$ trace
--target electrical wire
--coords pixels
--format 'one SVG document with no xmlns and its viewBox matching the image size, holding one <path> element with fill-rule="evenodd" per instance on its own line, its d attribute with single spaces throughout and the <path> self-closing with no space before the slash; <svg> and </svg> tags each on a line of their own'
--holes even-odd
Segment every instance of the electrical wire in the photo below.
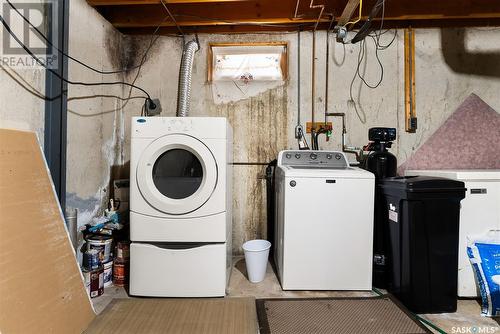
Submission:
<svg viewBox="0 0 500 334">
<path fill-rule="evenodd" d="M 49 97 L 45 95 L 36 88 L 25 79 L 17 72 L 11 68 L 0 64 L 0 68 L 14 81 L 21 87 L 26 91 L 36 97 L 42 100 L 48 101 L 52 101 L 59 98 L 63 95 L 61 94 L 55 97 Z M 78 100 L 98 98 L 113 98 L 121 100 L 139 99 L 143 99 L 143 96 L 135 96 L 128 98 L 123 98 L 119 96 L 111 95 L 97 94 L 99 95 L 80 96 L 76 96 L 68 98 L 68 102 L 74 100 Z M 100 111 L 100 112 L 88 114 L 89 113 L 82 113 L 68 108 L 68 113 L 74 114 L 83 117 L 91 117 L 98 116 L 110 113 L 116 112 L 116 109 Z M 120 108 L 121 110 L 125 105 L 125 104 Z M 67 90 L 62 93 L 67 93 Z"/>
<path fill-rule="evenodd" d="M 381 84 L 384 77 L 384 67 L 380 58 L 379 52 L 388 49 L 394 42 L 397 36 L 397 30 L 396 28 L 392 39 L 385 45 L 381 45 L 380 40 L 381 36 L 390 30 L 383 31 L 383 26 L 385 14 L 385 0 L 382 3 L 381 23 L 379 29 L 372 34 L 366 35 L 372 38 L 375 48 L 375 57 L 380 69 L 380 75 L 376 83 L 372 84 L 367 81 L 364 75 L 366 71 L 363 71 L 362 75 L 360 68 L 363 61 L 367 56 L 367 50 L 366 37 L 360 41 L 356 70 L 351 81 L 349 88 L 349 95 L 350 99 L 349 101 L 352 105 L 360 121 L 364 124 L 366 121 L 366 115 L 361 116 L 353 96 L 353 89 L 354 83 L 357 77 L 361 80 L 364 85 L 371 89 L 377 89 Z"/>
<path fill-rule="evenodd" d="M 111 74 L 115 74 L 124 73 L 135 69 L 141 66 L 142 64 L 135 65 L 131 67 L 122 70 L 108 71 L 103 71 L 95 68 L 66 53 L 53 44 L 45 35 L 24 16 L 9 0 L 5 0 L 15 12 L 40 36 L 46 43 L 54 48 L 61 54 L 67 58 L 72 60 L 77 63 L 86 68 L 97 73 L 106 75 Z M 156 28 L 152 34 L 152 36 L 155 36 L 164 22 L 168 17 L 166 16 L 160 24 Z M 151 44 L 145 52 L 146 54 L 151 50 L 152 45 Z"/>
<path fill-rule="evenodd" d="M 359 70 L 359 64 L 360 66 L 362 60 L 361 57 L 361 49 L 364 45 L 364 40 L 359 43 L 360 50 L 358 53 L 358 57 L 357 62 L 356 71 L 351 81 L 349 89 L 349 94 L 350 100 L 348 101 L 353 107 L 361 123 L 364 124 L 366 123 L 366 116 L 363 112 L 363 118 L 361 115 L 357 107 L 357 103 L 354 99 L 353 94 L 353 86 Z"/>
<path fill-rule="evenodd" d="M 160 0 L 160 2 L 168 14 L 171 19 L 174 23 L 178 31 L 182 37 L 183 41 L 183 45 L 185 45 L 185 36 L 182 30 L 179 25 L 174 16 L 168 8 L 164 1 L 165 0 Z M 199 45 L 198 46 L 199 48 Z"/>
<path fill-rule="evenodd" d="M 365 40 L 361 41 L 360 46 L 361 57 L 358 62 L 357 69 L 356 71 L 357 75 L 368 88 L 374 89 L 379 87 L 383 80 L 384 74 L 384 68 L 382 63 L 379 57 L 378 51 L 379 51 L 377 43 L 375 37 L 371 37 L 374 43 L 375 47 L 375 56 L 378 63 L 380 67 L 380 75 L 378 80 L 376 84 L 371 84 L 367 82 L 364 76 L 360 74 L 360 67 L 364 57 L 367 52 L 366 42 Z"/>
<path fill-rule="evenodd" d="M 7 31 L 14 39 L 38 64 L 57 77 L 61 80 L 69 84 L 74 85 L 90 86 L 113 85 L 123 85 L 131 87 L 143 92 L 146 96 L 145 98 L 150 101 L 152 101 L 150 96 L 148 92 L 142 88 L 126 82 L 121 81 L 107 82 L 85 82 L 75 81 L 69 80 L 65 78 L 57 72 L 50 68 L 27 47 L 18 37 L 11 29 L 11 28 L 4 19 L 2 15 L 0 15 L 0 20 Z"/>
<path fill-rule="evenodd" d="M 359 15 L 357 20 L 348 22 L 343 26 L 345 27 L 350 24 L 354 25 L 354 24 L 358 23 L 361 19 L 362 15 L 362 0 L 360 0 L 359 3 Z"/>
</svg>

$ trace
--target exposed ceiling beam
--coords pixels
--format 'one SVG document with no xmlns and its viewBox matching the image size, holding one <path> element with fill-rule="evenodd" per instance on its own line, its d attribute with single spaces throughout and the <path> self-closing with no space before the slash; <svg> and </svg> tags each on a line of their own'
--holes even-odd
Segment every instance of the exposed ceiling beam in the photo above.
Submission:
<svg viewBox="0 0 500 334">
<path fill-rule="evenodd" d="M 337 25 L 341 26 L 345 26 L 348 22 L 354 13 L 354 12 L 358 7 L 360 3 L 360 0 L 349 0 L 344 9 L 342 12 L 342 14 L 338 20 Z"/>
<path fill-rule="evenodd" d="M 294 20 L 286 18 L 266 18 L 264 19 L 241 19 L 237 21 L 200 20 L 186 21 L 177 21 L 178 25 L 183 27 L 188 26 L 196 27 L 199 26 L 235 26 L 242 25 L 246 26 L 279 25 L 292 28 L 296 26 L 298 28 L 301 24 L 312 25 L 316 23 L 318 19 L 298 19 Z M 147 24 L 139 22 L 115 22 L 114 25 L 117 28 L 153 27 L 159 26 L 154 24 Z M 161 24 L 162 27 L 176 27 L 175 23 L 168 21 Z M 322 19 L 319 23 L 328 23 L 331 21 L 327 19 Z"/>
<path fill-rule="evenodd" d="M 141 5 L 155 5 L 160 4 L 160 0 L 86 0 L 90 5 L 95 7 L 98 6 L 106 6 Z M 234 2 L 251 1 L 249 0 L 164 0 L 165 3 L 170 4 L 194 4 L 214 3 L 225 2 Z"/>
<path fill-rule="evenodd" d="M 408 28 L 406 27 L 421 28 L 468 27 L 472 26 L 477 27 L 496 27 L 500 26 L 500 18 L 495 18 L 491 19 L 467 19 L 427 20 L 384 21 L 384 28 Z M 269 25 L 265 26 L 251 25 L 222 25 L 212 26 L 183 26 L 182 31 L 187 34 L 196 33 L 218 33 L 222 34 L 255 33 L 292 32 L 298 31 L 299 26 L 281 25 Z M 149 35 L 154 31 L 155 27 L 125 27 L 123 28 L 118 28 L 122 33 L 132 35 Z M 161 35 L 177 35 L 178 31 L 175 26 L 161 27 L 158 33 Z M 314 23 L 301 27 L 302 32 L 314 29 Z M 329 23 L 319 23 L 318 30 L 324 30 L 329 27 Z"/>
<path fill-rule="evenodd" d="M 309 8 L 310 0 L 269 0 L 163 0 L 169 3 L 168 7 L 179 25 L 186 31 L 211 32 L 235 32 L 294 31 L 300 28 L 307 31 L 318 17 L 318 11 Z M 401 28 L 411 26 L 415 27 L 484 26 L 496 24 L 500 18 L 500 1 L 468 0 L 393 0 L 386 3 L 384 22 L 384 27 Z M 158 0 L 87 0 L 111 23 L 122 31 L 129 33 L 134 29 L 140 31 L 155 27 L 163 21 L 163 33 L 170 33 L 173 24 Z M 356 13 L 360 0 L 315 0 L 319 4 L 324 1 L 325 12 L 318 28 L 327 29 L 329 24 L 323 24 L 334 15 L 339 26 L 348 22 Z M 362 20 L 356 26 L 363 24 L 376 0 L 363 0 Z M 300 15 L 295 19 L 293 17 L 297 4 Z"/>
</svg>

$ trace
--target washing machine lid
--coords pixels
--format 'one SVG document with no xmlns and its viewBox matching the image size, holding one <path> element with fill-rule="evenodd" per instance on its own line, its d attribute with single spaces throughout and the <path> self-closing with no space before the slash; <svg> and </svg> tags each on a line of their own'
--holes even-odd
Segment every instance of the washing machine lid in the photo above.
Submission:
<svg viewBox="0 0 500 334">
<path fill-rule="evenodd" d="M 283 169 L 285 177 L 291 177 L 296 178 L 300 177 L 311 178 L 348 178 L 369 179 L 374 179 L 374 174 L 365 170 L 355 167 L 336 168 L 320 167 L 304 167 L 282 166 L 281 168 Z"/>
<path fill-rule="evenodd" d="M 214 156 L 208 147 L 200 140 L 192 136 L 181 134 L 171 134 L 159 138 L 152 142 L 143 152 L 139 160 L 136 171 L 137 185 L 144 199 L 154 208 L 166 214 L 177 215 L 187 214 L 200 208 L 209 200 L 217 185 L 218 175 L 218 167 Z"/>
<path fill-rule="evenodd" d="M 291 150 L 285 150 L 278 153 L 277 167 L 282 169 L 285 177 L 326 178 L 356 178 L 373 179 L 375 175 L 370 172 L 349 165 L 347 158 L 343 152 L 335 151 Z"/>
</svg>

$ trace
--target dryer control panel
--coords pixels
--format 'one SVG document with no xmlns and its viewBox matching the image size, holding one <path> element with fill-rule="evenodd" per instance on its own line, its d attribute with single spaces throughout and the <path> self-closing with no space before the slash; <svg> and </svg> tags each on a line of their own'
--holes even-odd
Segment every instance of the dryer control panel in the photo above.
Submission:
<svg viewBox="0 0 500 334">
<path fill-rule="evenodd" d="M 310 167 L 317 168 L 319 167 L 324 168 L 347 168 L 350 166 L 344 152 L 334 151 L 299 150 L 286 150 L 279 152 L 277 164 L 280 166 L 288 166 L 294 168 L 306 168 Z"/>
</svg>

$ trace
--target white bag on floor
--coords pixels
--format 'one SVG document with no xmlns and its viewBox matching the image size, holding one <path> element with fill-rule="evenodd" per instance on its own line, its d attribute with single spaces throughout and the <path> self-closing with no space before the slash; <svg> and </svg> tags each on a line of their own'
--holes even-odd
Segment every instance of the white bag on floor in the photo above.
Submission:
<svg viewBox="0 0 500 334">
<path fill-rule="evenodd" d="M 500 230 L 491 230 L 483 236 L 469 240 L 467 249 L 467 253 L 475 274 L 480 290 L 482 301 L 482 307 L 481 314 L 484 316 L 500 316 Z"/>
</svg>

